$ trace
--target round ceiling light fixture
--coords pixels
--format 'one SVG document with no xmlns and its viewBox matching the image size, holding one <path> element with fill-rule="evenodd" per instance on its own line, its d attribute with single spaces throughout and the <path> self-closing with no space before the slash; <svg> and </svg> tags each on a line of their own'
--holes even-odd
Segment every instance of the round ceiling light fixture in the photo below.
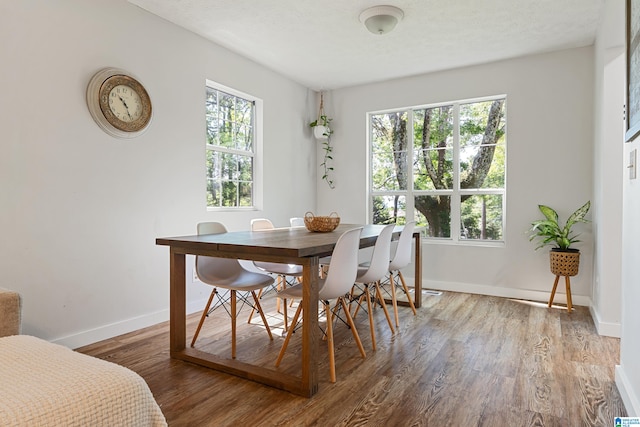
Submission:
<svg viewBox="0 0 640 427">
<path fill-rule="evenodd" d="M 367 9 L 362 12 L 359 17 L 360 21 L 364 24 L 369 31 L 374 34 L 381 35 L 385 34 L 393 30 L 399 21 L 403 19 L 404 15 L 403 11 L 397 7 L 384 5 L 382 6 L 375 6 Z"/>
</svg>

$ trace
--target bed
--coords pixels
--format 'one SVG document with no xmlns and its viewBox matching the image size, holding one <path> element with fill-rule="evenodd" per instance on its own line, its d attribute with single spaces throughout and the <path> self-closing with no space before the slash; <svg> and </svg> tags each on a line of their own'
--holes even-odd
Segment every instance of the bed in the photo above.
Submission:
<svg viewBox="0 0 640 427">
<path fill-rule="evenodd" d="M 27 335 L 0 336 L 0 426 L 113 426 L 155 427 L 167 426 L 164 416 L 144 379 L 129 369 L 113 363 L 79 353 L 60 345 L 51 343 L 36 337 Z M 0 311 L 0 323 L 7 313 Z"/>
</svg>

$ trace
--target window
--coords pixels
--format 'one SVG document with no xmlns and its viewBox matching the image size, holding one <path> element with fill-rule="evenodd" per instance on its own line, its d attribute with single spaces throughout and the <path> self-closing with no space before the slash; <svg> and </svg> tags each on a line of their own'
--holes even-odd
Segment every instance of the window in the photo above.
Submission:
<svg viewBox="0 0 640 427">
<path fill-rule="evenodd" d="M 207 175 L 206 196 L 208 208 L 253 208 L 256 204 L 256 190 L 257 150 L 259 131 L 256 125 L 260 121 L 261 107 L 261 100 L 214 83 L 207 80 L 206 93 L 206 165 Z"/>
<path fill-rule="evenodd" d="M 505 201 L 506 133 L 506 97 L 456 102 L 440 105 L 423 106 L 368 114 L 370 142 L 370 216 L 374 224 L 399 223 L 415 220 L 418 225 L 425 227 L 425 236 L 434 239 L 444 239 L 455 242 L 503 241 Z"/>
</svg>

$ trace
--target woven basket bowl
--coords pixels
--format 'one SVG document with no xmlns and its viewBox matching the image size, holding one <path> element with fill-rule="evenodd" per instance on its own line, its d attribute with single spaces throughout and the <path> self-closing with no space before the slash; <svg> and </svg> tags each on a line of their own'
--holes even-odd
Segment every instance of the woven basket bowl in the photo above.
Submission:
<svg viewBox="0 0 640 427">
<path fill-rule="evenodd" d="M 550 267 L 551 271 L 554 275 L 567 276 L 574 276 L 578 274 L 580 257 L 580 252 L 572 252 L 550 251 Z"/>
<path fill-rule="evenodd" d="M 305 225 L 308 230 L 314 232 L 330 232 L 336 229 L 340 222 L 340 218 L 337 213 L 333 212 L 328 216 L 316 216 L 310 212 L 306 212 L 304 219 Z"/>
</svg>

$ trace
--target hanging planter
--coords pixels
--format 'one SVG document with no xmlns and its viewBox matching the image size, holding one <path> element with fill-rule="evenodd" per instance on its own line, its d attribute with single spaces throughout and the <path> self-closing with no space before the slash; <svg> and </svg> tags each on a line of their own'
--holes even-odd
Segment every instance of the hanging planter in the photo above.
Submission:
<svg viewBox="0 0 640 427">
<path fill-rule="evenodd" d="M 330 188 L 334 189 L 334 184 L 329 174 L 335 169 L 328 163 L 333 159 L 331 155 L 332 151 L 331 140 L 331 136 L 333 132 L 330 127 L 330 123 L 332 119 L 327 116 L 324 112 L 323 103 L 323 93 L 321 93 L 319 113 L 318 114 L 318 118 L 309 124 L 313 129 L 314 137 L 323 144 L 324 156 L 323 162 L 319 165 L 324 168 L 322 179 L 326 181 Z"/>
<path fill-rule="evenodd" d="M 330 131 L 331 130 L 327 127 L 329 126 L 321 125 L 316 125 L 313 129 L 314 137 L 319 141 L 324 141 L 329 139 Z"/>
</svg>

